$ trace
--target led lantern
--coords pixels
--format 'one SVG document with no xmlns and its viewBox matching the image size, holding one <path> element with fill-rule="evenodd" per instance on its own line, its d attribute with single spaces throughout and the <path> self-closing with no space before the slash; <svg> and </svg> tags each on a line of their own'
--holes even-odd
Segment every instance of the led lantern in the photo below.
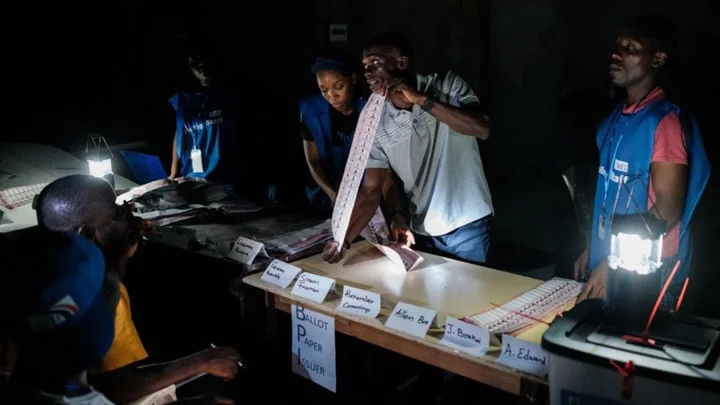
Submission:
<svg viewBox="0 0 720 405">
<path fill-rule="evenodd" d="M 665 222 L 648 213 L 640 213 L 627 215 L 616 215 L 613 219 L 612 231 L 608 264 L 613 270 L 622 269 L 644 275 L 656 272 L 662 265 L 661 257 L 662 253 L 663 235 L 666 228 Z"/>
<path fill-rule="evenodd" d="M 88 165 L 89 173 L 94 176 L 99 178 L 103 178 L 109 182 L 114 188 L 114 176 L 112 168 L 112 159 L 113 155 L 104 137 L 97 135 L 89 135 L 86 147 L 86 158 Z"/>
</svg>

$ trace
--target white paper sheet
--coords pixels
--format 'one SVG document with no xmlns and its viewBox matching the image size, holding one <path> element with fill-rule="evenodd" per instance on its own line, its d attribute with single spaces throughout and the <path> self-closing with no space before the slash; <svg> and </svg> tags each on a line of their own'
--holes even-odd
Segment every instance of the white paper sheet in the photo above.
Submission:
<svg viewBox="0 0 720 405">
<path fill-rule="evenodd" d="M 335 329 L 334 318 L 293 304 L 291 308 L 292 330 L 292 361 L 291 368 L 295 373 L 305 377 L 331 391 L 336 393 L 336 368 Z"/>
</svg>

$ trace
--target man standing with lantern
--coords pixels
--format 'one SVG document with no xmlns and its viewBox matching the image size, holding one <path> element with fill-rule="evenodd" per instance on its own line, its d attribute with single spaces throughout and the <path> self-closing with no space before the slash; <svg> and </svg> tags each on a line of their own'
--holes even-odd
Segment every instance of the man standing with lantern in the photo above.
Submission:
<svg viewBox="0 0 720 405">
<path fill-rule="evenodd" d="M 593 223 L 590 246 L 577 260 L 575 266 L 575 279 L 590 278 L 579 299 L 604 297 L 613 216 L 628 214 L 651 215 L 664 222 L 666 227 L 663 239 L 662 254 L 661 282 L 665 282 L 677 261 L 681 263 L 667 293 L 667 305 L 672 305 L 689 273 L 690 242 L 689 221 L 709 179 L 710 167 L 697 126 L 692 117 L 666 98 L 662 85 L 668 73 L 668 65 L 676 61 L 677 29 L 670 20 L 658 16 L 642 16 L 634 19 L 618 38 L 610 67 L 613 84 L 627 90 L 627 100 L 616 108 L 598 129 L 597 141 L 600 152 L 600 165 L 593 214 Z"/>
</svg>

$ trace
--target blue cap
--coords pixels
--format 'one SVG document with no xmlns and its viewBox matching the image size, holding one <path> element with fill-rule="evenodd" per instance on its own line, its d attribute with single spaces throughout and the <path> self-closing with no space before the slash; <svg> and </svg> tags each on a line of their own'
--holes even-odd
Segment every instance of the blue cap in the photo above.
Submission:
<svg viewBox="0 0 720 405">
<path fill-rule="evenodd" d="M 18 367 L 33 376 L 39 375 L 45 377 L 66 376 L 78 373 L 92 366 L 100 364 L 112 344 L 114 336 L 114 312 L 110 302 L 103 290 L 105 275 L 105 264 L 102 252 L 94 243 L 74 233 L 42 233 L 40 240 L 34 239 L 35 256 L 28 257 L 24 271 L 36 273 L 25 280 L 25 285 L 17 285 L 17 292 L 26 295 L 17 308 L 20 312 L 18 334 Z"/>
<path fill-rule="evenodd" d="M 312 74 L 315 75 L 318 70 L 329 70 L 338 72 L 346 76 L 350 75 L 352 73 L 352 69 L 350 65 L 340 60 L 326 57 L 318 57 L 312 66 L 311 69 Z"/>
</svg>

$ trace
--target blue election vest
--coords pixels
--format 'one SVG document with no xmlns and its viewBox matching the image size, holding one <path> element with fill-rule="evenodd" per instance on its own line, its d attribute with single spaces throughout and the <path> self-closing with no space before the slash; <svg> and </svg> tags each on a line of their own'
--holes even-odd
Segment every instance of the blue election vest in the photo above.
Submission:
<svg viewBox="0 0 720 405">
<path fill-rule="evenodd" d="M 699 130 L 693 118 L 681 115 L 680 107 L 665 99 L 649 103 L 645 108 L 632 114 L 624 114 L 622 104 L 601 124 L 597 136 L 597 143 L 600 150 L 600 164 L 594 205 L 592 233 L 590 251 L 590 269 L 595 269 L 610 253 L 611 219 L 614 214 L 629 214 L 647 211 L 651 160 L 654 145 L 656 128 L 662 119 L 673 110 L 680 119 L 688 153 L 689 173 L 686 198 L 680 226 L 679 247 L 677 259 L 681 261 L 681 266 L 673 280 L 673 284 L 682 283 L 689 273 L 691 244 L 689 228 L 691 217 L 710 177 L 710 165 L 701 140 Z M 624 184 L 618 193 L 621 176 Z"/>
<path fill-rule="evenodd" d="M 209 86 L 197 92 L 192 93 L 184 92 L 178 92 L 170 98 L 169 102 L 176 111 L 177 154 L 180 165 L 180 171 L 179 176 L 201 177 L 217 183 L 230 185 L 234 179 L 232 160 L 237 158 L 234 154 L 236 131 L 236 120 L 233 104 L 227 95 L 219 87 Z M 201 150 L 203 172 L 193 172 L 191 153 L 193 149 Z"/>
<path fill-rule="evenodd" d="M 333 136 L 330 119 L 330 105 L 319 92 L 300 102 L 301 119 L 311 133 L 319 153 L 322 167 L 325 173 L 329 178 L 333 187 L 338 189 L 342 180 L 345 166 L 349 155 L 354 133 L 347 137 L 346 141 L 340 146 L 334 146 L 333 141 Z M 318 186 L 312 189 L 308 188 L 307 195 L 311 203 L 320 205 L 327 209 L 331 208 L 330 201 Z M 361 97 L 356 104 L 360 112 L 365 104 L 365 100 Z"/>
</svg>

